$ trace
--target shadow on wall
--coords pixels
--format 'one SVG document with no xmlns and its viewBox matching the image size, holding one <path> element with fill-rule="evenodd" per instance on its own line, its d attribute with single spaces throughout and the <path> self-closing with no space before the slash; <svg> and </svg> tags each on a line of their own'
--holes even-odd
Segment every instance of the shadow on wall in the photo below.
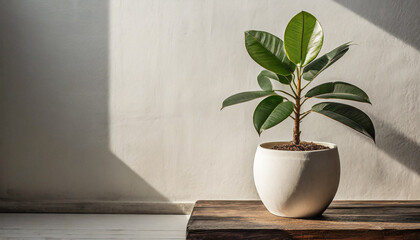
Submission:
<svg viewBox="0 0 420 240">
<path fill-rule="evenodd" d="M 416 0 L 406 0 L 402 1 L 388 0 L 371 0 L 367 1 L 363 0 L 333 0 L 341 5 L 361 16 L 389 33 L 405 42 L 418 50 L 420 50 L 420 5 L 420 1 Z"/>
<path fill-rule="evenodd" d="M 0 8 L 0 129 L 0 199 L 5 200 L 19 200 L 28 201 L 39 200 L 60 201 L 65 200 L 112 201 L 116 200 L 125 201 L 168 202 L 168 200 L 128 167 L 109 150 L 108 89 L 108 13 L 108 1 L 98 0 L 87 1 L 83 0 L 65 1 L 48 0 L 50 1 L 0 1 Z"/>
<path fill-rule="evenodd" d="M 394 159 L 398 161 L 406 167 L 411 170 L 420 175 L 420 145 L 396 129 L 391 125 L 382 120 L 372 117 L 372 121 L 373 121 L 377 130 L 377 147 Z"/>
</svg>

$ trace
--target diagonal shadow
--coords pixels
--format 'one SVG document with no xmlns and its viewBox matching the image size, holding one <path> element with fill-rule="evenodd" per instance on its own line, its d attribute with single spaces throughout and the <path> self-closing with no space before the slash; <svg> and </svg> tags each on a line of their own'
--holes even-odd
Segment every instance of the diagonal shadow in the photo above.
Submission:
<svg viewBox="0 0 420 240">
<path fill-rule="evenodd" d="M 372 120 L 375 124 L 375 128 L 377 129 L 377 147 L 394 159 L 396 160 L 419 175 L 420 175 L 420 144 L 414 141 L 401 132 L 396 129 L 391 125 L 382 120 L 372 116 Z"/>
<path fill-rule="evenodd" d="M 388 0 L 333 0 L 341 5 L 361 16 L 389 33 L 405 42 L 418 50 L 420 50 L 420 5 L 420 1 L 416 0 L 406 0 L 402 1 Z"/>
<path fill-rule="evenodd" d="M 86 201 L 126 201 L 169 202 L 169 200 L 157 191 L 113 154 L 109 149 L 109 85 L 108 80 L 109 10 L 108 1 L 98 0 L 84 0 L 64 1 L 50 0 L 46 1 L 0 1 L 0 131 L 0 200 L 34 201 L 38 200 L 59 201 L 65 200 Z"/>
</svg>

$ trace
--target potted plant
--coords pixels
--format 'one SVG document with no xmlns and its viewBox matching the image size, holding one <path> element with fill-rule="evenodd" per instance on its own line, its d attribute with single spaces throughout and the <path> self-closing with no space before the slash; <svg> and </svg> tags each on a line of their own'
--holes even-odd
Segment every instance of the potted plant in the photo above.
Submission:
<svg viewBox="0 0 420 240">
<path fill-rule="evenodd" d="M 262 90 L 238 93 L 224 100 L 222 108 L 255 99 L 265 97 L 258 105 L 254 111 L 253 120 L 254 126 L 259 135 L 265 130 L 273 127 L 288 118 L 292 118 L 294 122 L 293 138 L 291 142 L 285 141 L 264 143 L 259 145 L 256 152 L 254 163 L 254 180 L 259 195 L 263 203 L 270 212 L 278 216 L 304 218 L 321 215 L 331 202 L 334 197 L 338 187 L 340 175 L 340 166 L 337 146 L 333 143 L 301 141 L 300 136 L 300 122 L 312 112 L 321 114 L 339 122 L 369 137 L 375 141 L 375 132 L 373 124 L 369 117 L 362 111 L 347 104 L 332 102 L 323 102 L 313 105 L 310 110 L 303 112 L 301 107 L 309 100 L 314 98 L 323 99 L 340 99 L 370 103 L 369 97 L 363 90 L 351 84 L 343 82 L 327 82 L 307 90 L 308 86 L 319 74 L 338 60 L 349 50 L 351 43 L 346 43 L 316 59 L 323 43 L 323 30 L 316 18 L 308 12 L 302 11 L 293 17 L 286 27 L 284 35 L 284 42 L 276 36 L 267 32 L 251 30 L 245 32 L 245 46 L 252 59 L 265 69 L 257 77 L 258 83 Z M 288 90 L 274 88 L 271 81 L 278 82 L 284 85 Z"/>
</svg>

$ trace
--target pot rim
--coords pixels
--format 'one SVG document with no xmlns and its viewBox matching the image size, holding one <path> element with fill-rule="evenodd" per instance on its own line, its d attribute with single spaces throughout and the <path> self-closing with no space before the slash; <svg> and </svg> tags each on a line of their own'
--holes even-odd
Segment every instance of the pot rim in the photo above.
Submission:
<svg viewBox="0 0 420 240">
<path fill-rule="evenodd" d="M 310 142 L 314 143 L 328 147 L 328 149 L 311 150 L 307 151 L 300 151 L 282 150 L 272 149 L 262 145 L 268 145 L 282 143 L 289 143 L 292 141 L 274 141 L 272 142 L 267 142 L 261 143 L 258 145 L 258 149 L 259 148 L 266 151 L 280 152 L 295 153 L 303 153 L 322 152 L 329 151 L 335 149 L 337 149 L 337 145 L 333 143 L 317 141 L 304 141 L 306 142 Z"/>
</svg>

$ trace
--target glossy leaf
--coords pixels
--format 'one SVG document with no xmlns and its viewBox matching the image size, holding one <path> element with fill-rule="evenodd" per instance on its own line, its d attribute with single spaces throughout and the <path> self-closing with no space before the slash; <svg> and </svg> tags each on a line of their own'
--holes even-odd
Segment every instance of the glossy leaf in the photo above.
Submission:
<svg viewBox="0 0 420 240">
<path fill-rule="evenodd" d="M 370 103 L 369 97 L 364 91 L 357 87 L 351 84 L 343 82 L 329 82 L 317 86 L 308 91 L 305 95 L 307 97 L 311 97 L 327 99 L 342 99 Z"/>
<path fill-rule="evenodd" d="M 322 114 L 343 124 L 371 138 L 375 141 L 375 133 L 374 126 L 371 120 L 365 113 L 358 109 L 354 107 L 345 104 L 329 102 L 323 102 L 317 104 L 312 107 L 312 111 Z"/>
<path fill-rule="evenodd" d="M 257 78 L 258 83 L 261 89 L 265 91 L 272 91 L 273 87 L 270 79 L 270 75 L 272 75 L 276 76 L 275 74 L 265 70 L 261 71 Z"/>
<path fill-rule="evenodd" d="M 284 102 L 281 96 L 276 95 L 272 96 L 266 98 L 262 101 L 258 105 L 255 110 L 253 118 L 254 126 L 260 136 L 262 131 L 270 128 L 278 124 L 287 118 L 293 111 L 293 103 L 288 101 Z"/>
<path fill-rule="evenodd" d="M 307 12 L 303 11 L 298 14 L 294 16 L 288 24 L 286 28 L 284 36 L 284 40 L 285 50 L 289 59 L 295 64 L 300 66 L 304 66 L 311 62 L 318 54 L 322 46 L 323 42 L 323 32 L 322 28 L 320 24 L 314 16 Z"/>
<path fill-rule="evenodd" d="M 329 52 L 317 59 L 312 62 L 305 67 L 302 75 L 304 79 L 309 81 L 316 77 L 317 75 L 334 63 L 339 59 L 348 51 L 349 47 L 352 43 L 350 42 L 342 45 Z"/>
<path fill-rule="evenodd" d="M 289 85 L 293 79 L 293 76 L 292 75 L 282 76 L 284 75 L 279 75 L 277 74 L 278 81 L 283 84 Z"/>
<path fill-rule="evenodd" d="M 250 91 L 248 92 L 242 92 L 231 96 L 224 100 L 222 105 L 222 109 L 228 106 L 230 106 L 236 104 L 253 100 L 258 98 L 276 94 L 272 91 Z"/>
<path fill-rule="evenodd" d="M 260 31 L 256 31 L 253 30 L 245 32 L 245 45 L 248 52 L 252 59 L 264 68 L 281 75 L 290 75 L 295 69 L 296 65 L 289 61 L 283 48 L 283 41 L 274 35 L 266 32 Z"/>
<path fill-rule="evenodd" d="M 272 79 L 279 82 L 283 84 L 289 85 L 292 80 L 292 75 L 284 76 L 276 74 L 266 70 L 262 70 L 264 71 L 261 71 L 257 78 L 259 86 L 264 90 L 267 91 L 271 91 L 272 89 L 271 79 Z"/>
</svg>

